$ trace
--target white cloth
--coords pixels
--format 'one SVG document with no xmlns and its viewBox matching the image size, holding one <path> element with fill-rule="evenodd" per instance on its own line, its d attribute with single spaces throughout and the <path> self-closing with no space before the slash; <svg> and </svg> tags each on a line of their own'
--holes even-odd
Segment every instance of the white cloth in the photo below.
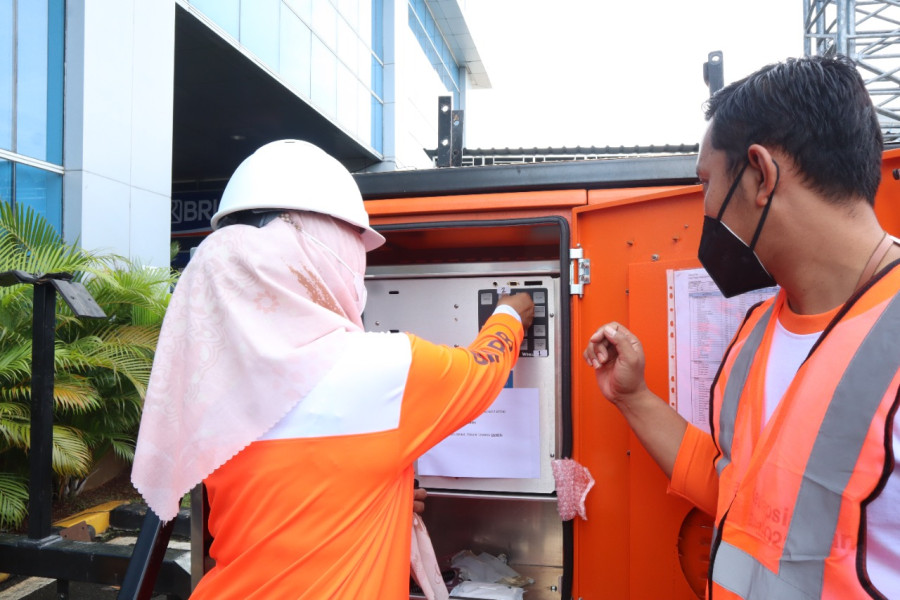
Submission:
<svg viewBox="0 0 900 600">
<path fill-rule="evenodd" d="M 262 228 L 235 224 L 216 231 L 201 244 L 179 280 L 164 320 L 146 396 L 131 479 L 152 510 L 165 522 L 175 517 L 183 494 L 268 430 L 309 393 L 333 365 L 348 341 L 347 332 L 362 331 L 352 269 L 360 276 L 365 270 L 365 251 L 359 235 L 345 223 L 317 213 L 286 213 Z M 347 266 L 308 236 L 300 233 L 303 229 L 336 253 Z"/>
<path fill-rule="evenodd" d="M 448 600 L 449 593 L 440 571 L 430 538 L 423 522 L 418 515 L 414 514 L 413 517 L 411 543 L 411 573 L 428 600 Z"/>
</svg>

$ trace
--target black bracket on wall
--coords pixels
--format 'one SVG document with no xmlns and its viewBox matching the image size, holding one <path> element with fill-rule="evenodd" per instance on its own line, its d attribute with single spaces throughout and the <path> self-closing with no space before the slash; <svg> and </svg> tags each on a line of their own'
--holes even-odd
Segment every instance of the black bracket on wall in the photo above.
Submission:
<svg viewBox="0 0 900 600">
<path fill-rule="evenodd" d="M 462 166 L 464 119 L 463 110 L 452 110 L 452 96 L 438 96 L 438 141 L 436 157 L 436 167 L 455 167 Z"/>
<path fill-rule="evenodd" d="M 724 60 L 722 51 L 713 51 L 708 54 L 708 61 L 703 64 L 703 75 L 704 83 L 709 87 L 710 97 L 724 86 Z"/>
<path fill-rule="evenodd" d="M 464 111 L 460 110 L 451 110 L 451 145 L 450 166 L 454 167 L 458 167 L 462 166 L 463 141 L 463 115 Z"/>
</svg>

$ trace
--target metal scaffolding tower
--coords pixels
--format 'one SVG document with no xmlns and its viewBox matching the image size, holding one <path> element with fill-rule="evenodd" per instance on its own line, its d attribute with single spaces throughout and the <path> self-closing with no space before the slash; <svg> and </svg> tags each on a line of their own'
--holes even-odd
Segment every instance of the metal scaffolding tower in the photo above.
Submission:
<svg viewBox="0 0 900 600">
<path fill-rule="evenodd" d="M 804 0 L 804 22 L 805 26 L 804 49 L 807 55 L 845 54 L 854 61 L 862 75 L 879 115 L 885 144 L 900 144 L 900 0 Z"/>
</svg>

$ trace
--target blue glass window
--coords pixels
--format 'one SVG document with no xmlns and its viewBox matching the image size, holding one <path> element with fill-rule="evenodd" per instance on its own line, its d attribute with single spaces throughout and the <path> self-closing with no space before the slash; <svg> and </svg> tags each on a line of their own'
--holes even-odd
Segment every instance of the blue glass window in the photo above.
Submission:
<svg viewBox="0 0 900 600">
<path fill-rule="evenodd" d="M 240 10 L 240 43 L 259 57 L 261 61 L 277 72 L 279 68 L 279 42 L 280 0 L 253 0 L 253 2 L 242 2 Z"/>
<path fill-rule="evenodd" d="M 17 69 L 16 96 L 16 152 L 36 158 L 44 159 L 46 152 L 47 48 L 46 27 L 48 6 L 45 2 L 18 2 Z"/>
<path fill-rule="evenodd" d="M 427 11 L 424 0 L 414 0 L 411 3 L 414 9 L 415 13 L 418 17 L 420 21 L 424 22 Z"/>
<path fill-rule="evenodd" d="M 459 67 L 439 29 L 433 17 L 425 4 L 424 0 L 409 0 L 408 11 L 408 23 L 421 48 L 445 87 L 453 96 L 454 105 L 459 105 L 461 86 L 459 76 Z"/>
<path fill-rule="evenodd" d="M 379 152 L 383 152 L 383 102 L 378 98 L 372 95 L 371 136 L 371 145 Z"/>
<path fill-rule="evenodd" d="M 361 39 L 357 39 L 357 69 L 356 74 L 362 84 L 371 90 L 372 84 L 371 75 L 372 77 L 371 66 L 372 52 L 367 42 Z"/>
<path fill-rule="evenodd" d="M 0 159 L 0 202 L 7 203 L 12 202 L 12 169 L 13 163 L 6 160 Z"/>
<path fill-rule="evenodd" d="M 384 53 L 384 46 L 383 42 L 384 38 L 383 25 L 383 5 L 382 0 L 372 0 L 372 24 L 371 47 L 375 56 L 383 61 Z"/>
<path fill-rule="evenodd" d="M 192 5 L 223 29 L 229 34 L 237 40 L 239 36 L 240 18 L 240 0 L 191 0 Z"/>
<path fill-rule="evenodd" d="M 358 55 L 357 50 L 357 44 L 358 38 L 355 32 L 347 21 L 342 18 L 338 18 L 337 35 L 337 54 L 339 58 L 348 68 L 355 75 L 358 69 L 357 60 Z M 368 67 L 367 63 L 364 67 Z"/>
<path fill-rule="evenodd" d="M 317 36 L 312 37 L 312 46 L 311 77 L 315 84 L 312 88 L 312 100 L 327 116 L 334 117 L 337 112 L 337 58 L 323 43 Z"/>
<path fill-rule="evenodd" d="M 380 60 L 373 55 L 372 62 L 372 91 L 377 97 L 383 100 L 384 96 L 383 85 L 383 75 L 384 67 Z"/>
<path fill-rule="evenodd" d="M 312 0 L 285 0 L 285 5 L 301 19 L 307 24 L 311 23 L 312 15 Z"/>
<path fill-rule="evenodd" d="M 363 142 L 371 145 L 372 142 L 371 137 L 372 107 L 372 97 L 371 90 L 364 83 L 358 82 L 358 91 L 356 95 L 358 127 L 356 133 Z"/>
<path fill-rule="evenodd" d="M 371 69 L 371 88 L 373 93 L 371 100 L 371 145 L 377 152 L 383 152 L 383 114 L 384 92 L 383 88 L 384 74 L 383 58 L 384 54 L 384 33 L 383 0 L 372 0 L 371 33 L 372 64 Z"/>
<path fill-rule="evenodd" d="M 372 16 L 373 4 L 372 0 L 360 0 L 359 5 L 359 11 L 357 23 L 355 28 L 361 40 L 367 47 L 371 47 L 372 41 Z"/>
<path fill-rule="evenodd" d="M 314 0 L 312 14 L 312 30 L 330 50 L 335 51 L 337 48 L 337 24 L 338 16 L 337 11 L 329 0 Z"/>
<path fill-rule="evenodd" d="M 311 32 L 308 26 L 291 10 L 283 8 L 281 18 L 280 53 L 280 73 L 286 82 L 305 97 L 310 97 L 311 91 Z"/>
<path fill-rule="evenodd" d="M 15 203 L 29 206 L 39 213 L 58 231 L 62 232 L 62 212 L 61 208 L 62 184 L 62 175 L 22 164 L 15 164 L 14 195 Z"/>
<path fill-rule="evenodd" d="M 45 160 L 55 164 L 62 165 L 63 160 L 64 64 L 65 16 L 65 0 L 49 0 L 48 21 L 47 108 L 47 154 Z"/>
<path fill-rule="evenodd" d="M 62 163 L 62 90 L 63 18 L 64 6 L 62 0 L 51 0 L 47 2 L 17 2 L 16 63 L 16 96 L 15 101 L 16 127 L 16 143 L 14 152 L 58 164 Z"/>
<path fill-rule="evenodd" d="M 358 4 L 357 0 L 336 0 L 338 13 L 346 19 L 355 28 L 355 22 L 358 12 Z"/>
<path fill-rule="evenodd" d="M 15 205 L 20 203 L 35 208 L 61 233 L 62 221 L 62 170 L 48 166 L 44 168 L 37 161 L 61 166 L 63 161 L 63 124 L 64 36 L 65 0 L 0 0 L 0 147 L 12 153 L 11 157 L 0 161 L 0 200 Z"/>
<path fill-rule="evenodd" d="M 353 73 L 345 66 L 339 63 L 337 64 L 336 85 L 337 94 L 336 103 L 336 115 L 338 123 L 351 132 L 355 133 L 358 129 L 358 103 L 357 96 L 359 88 L 358 81 Z"/>
<path fill-rule="evenodd" d="M 0 0 L 0 148 L 7 150 L 13 150 L 13 141 L 12 137 L 13 125 L 13 89 L 15 30 L 13 19 L 13 0 Z"/>
</svg>

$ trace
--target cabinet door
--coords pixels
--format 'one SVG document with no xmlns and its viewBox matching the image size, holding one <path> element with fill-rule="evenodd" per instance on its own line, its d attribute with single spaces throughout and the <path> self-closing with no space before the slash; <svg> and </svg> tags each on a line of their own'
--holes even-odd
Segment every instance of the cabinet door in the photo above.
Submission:
<svg viewBox="0 0 900 600">
<path fill-rule="evenodd" d="M 667 479 L 631 432 L 620 413 L 600 395 L 592 371 L 580 356 L 590 335 L 604 322 L 619 321 L 640 337 L 646 356 L 646 379 L 650 388 L 667 402 L 669 398 L 668 303 L 667 270 L 700 267 L 696 256 L 702 225 L 702 191 L 698 185 L 636 195 L 634 189 L 590 191 L 588 205 L 574 210 L 574 239 L 590 262 L 590 283 L 584 286 L 583 297 L 573 296 L 572 307 L 574 458 L 589 469 L 597 483 L 587 497 L 587 522 L 576 518 L 575 541 L 574 597 L 586 600 L 604 598 L 652 598 L 693 599 L 704 591 L 711 519 L 695 512 L 688 503 L 666 493 Z"/>
</svg>

